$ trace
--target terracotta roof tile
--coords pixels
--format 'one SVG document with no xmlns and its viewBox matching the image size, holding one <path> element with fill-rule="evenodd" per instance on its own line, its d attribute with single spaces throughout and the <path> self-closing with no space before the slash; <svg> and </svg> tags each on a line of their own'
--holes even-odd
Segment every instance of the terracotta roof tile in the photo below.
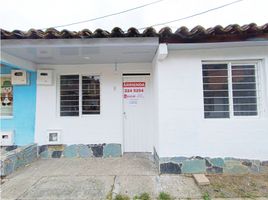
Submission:
<svg viewBox="0 0 268 200">
<path fill-rule="evenodd" d="M 147 28 L 143 31 L 142 36 L 143 37 L 158 37 L 158 33 L 156 31 L 153 27 L 148 27 L 150 28 Z"/>
<path fill-rule="evenodd" d="M 111 37 L 125 37 L 124 32 L 121 28 L 117 27 L 113 28 L 113 30 L 111 32 Z"/>
<path fill-rule="evenodd" d="M 232 24 L 225 27 L 225 28 L 219 25 L 211 28 L 206 29 L 201 26 L 197 26 L 190 30 L 187 27 L 183 26 L 179 28 L 174 32 L 168 27 L 163 28 L 158 32 L 152 27 L 147 28 L 142 32 L 135 28 L 129 28 L 125 33 L 120 27 L 116 27 L 110 32 L 102 29 L 98 29 L 93 32 L 87 29 L 84 29 L 78 32 L 66 30 L 59 31 L 53 28 L 50 28 L 45 31 L 40 30 L 36 29 L 31 29 L 26 32 L 19 30 L 15 30 L 11 32 L 1 29 L 1 40 L 8 39 L 73 39 L 100 38 L 109 38 L 132 37 L 159 37 L 159 41 L 163 43 L 165 42 L 170 43 L 186 43 L 209 42 L 221 42 L 236 41 L 253 40 L 259 38 L 266 40 L 268 40 L 268 23 L 258 27 L 255 23 L 251 23 L 246 25 L 240 26 L 236 24 Z"/>
<path fill-rule="evenodd" d="M 80 36 L 82 38 L 92 38 L 93 33 L 88 29 L 83 29 L 83 30 L 78 32 L 78 36 Z"/>
<path fill-rule="evenodd" d="M 140 33 L 139 32 L 136 28 L 132 27 L 130 28 L 129 28 L 126 34 L 126 37 L 138 37 L 142 34 Z"/>
</svg>

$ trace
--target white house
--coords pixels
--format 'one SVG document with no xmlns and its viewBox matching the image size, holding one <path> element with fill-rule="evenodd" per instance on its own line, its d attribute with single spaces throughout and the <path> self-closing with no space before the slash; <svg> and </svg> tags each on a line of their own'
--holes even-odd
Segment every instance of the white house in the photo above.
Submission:
<svg viewBox="0 0 268 200">
<path fill-rule="evenodd" d="M 125 33 L 119 28 L 113 29 L 111 33 L 98 29 L 93 33 L 88 30 L 78 32 L 50 29 L 44 32 L 39 30 L 19 31 L 9 32 L 1 29 L 1 40 L 2 65 L 10 65 L 36 72 L 36 98 L 35 115 L 34 142 L 41 146 L 52 144 L 71 146 L 79 144 L 93 145 L 102 144 L 118 144 L 121 152 L 150 152 L 155 154 L 163 165 L 161 172 L 188 172 L 177 163 L 185 162 L 204 165 L 202 157 L 220 158 L 233 157 L 243 159 L 268 160 L 268 24 L 261 26 L 250 24 L 245 26 L 231 25 L 224 28 L 217 26 L 206 30 L 199 26 L 190 31 L 183 26 L 174 33 L 168 28 L 164 28 L 157 33 L 154 29 L 148 28 L 142 34 L 132 27 Z M 206 165 L 205 170 L 212 166 L 214 171 L 221 167 L 215 159 L 211 161 L 212 165 Z M 201 156 L 194 159 L 185 159 L 193 156 Z"/>
</svg>

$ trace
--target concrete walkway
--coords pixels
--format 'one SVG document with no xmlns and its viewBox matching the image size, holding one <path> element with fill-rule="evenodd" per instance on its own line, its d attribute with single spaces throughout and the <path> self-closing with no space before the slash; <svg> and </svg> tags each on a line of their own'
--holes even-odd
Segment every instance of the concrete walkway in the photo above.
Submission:
<svg viewBox="0 0 268 200">
<path fill-rule="evenodd" d="M 157 170 L 153 162 L 146 158 L 141 158 L 125 156 L 121 158 L 91 159 L 41 159 L 24 168 L 20 169 L 6 178 L 1 186 L 1 195 L 2 199 L 47 199 L 55 200 L 58 199 L 90 199 L 95 200 L 102 199 L 106 199 L 108 194 L 114 195 L 119 193 L 126 194 L 131 197 L 146 192 L 150 194 L 152 199 L 156 199 L 160 192 L 164 191 L 177 198 L 201 198 L 202 194 L 192 178 L 180 175 L 166 175 L 158 176 Z"/>
</svg>

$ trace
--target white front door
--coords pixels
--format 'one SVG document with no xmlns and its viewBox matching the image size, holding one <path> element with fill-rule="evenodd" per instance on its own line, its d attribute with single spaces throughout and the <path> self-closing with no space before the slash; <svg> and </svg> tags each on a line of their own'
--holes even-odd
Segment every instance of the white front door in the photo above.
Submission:
<svg viewBox="0 0 268 200">
<path fill-rule="evenodd" d="M 133 75 L 123 76 L 123 100 L 124 136 L 124 152 L 152 152 L 153 147 L 152 146 L 153 141 L 152 136 L 152 100 L 152 95 L 150 80 L 150 75 L 137 75 Z"/>
</svg>

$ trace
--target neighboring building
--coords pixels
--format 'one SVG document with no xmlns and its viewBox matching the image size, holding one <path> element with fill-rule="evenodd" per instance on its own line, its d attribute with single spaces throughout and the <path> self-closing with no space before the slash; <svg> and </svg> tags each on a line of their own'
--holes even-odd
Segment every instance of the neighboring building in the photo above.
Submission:
<svg viewBox="0 0 268 200">
<path fill-rule="evenodd" d="M 35 125 L 36 101 L 36 72 L 32 70 L 26 70 L 29 75 L 28 85 L 11 85 L 11 70 L 15 70 L 20 68 L 22 63 L 17 65 L 13 65 L 12 63 L 6 63 L 1 58 L 1 72 L 0 76 L 1 82 L 1 100 L 0 104 L 1 124 L 1 137 L 10 136 L 5 134 L 13 133 L 15 137 L 12 138 L 11 142 L 17 145 L 24 145 L 29 144 L 34 142 Z M 7 143 L 3 143 L 4 146 Z M 3 54 L 1 53 L 3 58 Z"/>
<path fill-rule="evenodd" d="M 190 31 L 183 26 L 173 34 L 169 28 L 165 28 L 156 33 L 154 29 L 148 28 L 142 34 L 132 27 L 125 33 L 119 28 L 113 29 L 111 33 L 98 29 L 93 33 L 88 30 L 73 32 L 65 30 L 60 32 L 54 29 L 49 29 L 45 32 L 38 30 L 31 30 L 27 32 L 17 31 L 9 32 L 1 29 L 2 49 L 2 70 L 9 66 L 31 70 L 29 74 L 31 80 L 29 85 L 13 87 L 14 104 L 13 109 L 13 119 L 1 119 L 2 129 L 15 129 L 15 143 L 20 144 L 34 141 L 40 145 L 51 144 L 120 144 L 123 152 L 153 152 L 154 147 L 160 158 L 177 156 L 232 157 L 268 160 L 268 67 L 268 24 L 261 26 L 250 24 L 245 26 L 231 25 L 225 28 L 218 26 L 206 30 L 199 26 Z M 48 77 L 46 81 L 42 80 L 42 73 Z M 35 108 L 35 86 L 37 87 Z M 38 77 L 36 85 L 36 69 Z M 31 126 L 35 121 L 35 129 Z M 33 130 L 36 136 L 33 140 Z M 37 111 L 34 118 L 33 111 Z"/>
</svg>

